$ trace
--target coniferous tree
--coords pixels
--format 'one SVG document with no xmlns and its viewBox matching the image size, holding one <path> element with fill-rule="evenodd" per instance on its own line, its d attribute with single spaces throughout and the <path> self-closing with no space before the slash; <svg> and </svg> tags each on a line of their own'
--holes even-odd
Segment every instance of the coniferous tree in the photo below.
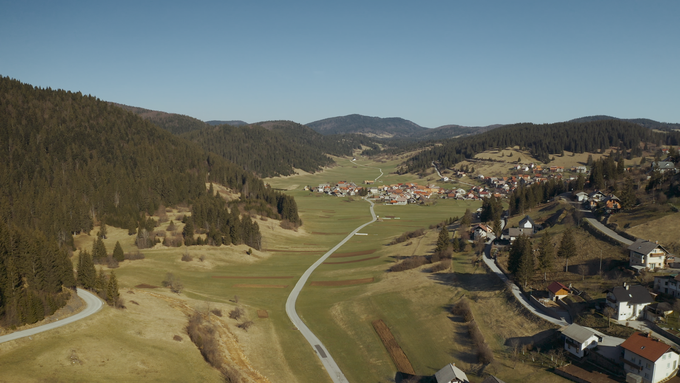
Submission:
<svg viewBox="0 0 680 383">
<path fill-rule="evenodd" d="M 533 249 L 530 241 L 527 236 L 526 241 L 524 245 L 521 249 L 521 253 L 519 255 L 518 266 L 515 275 L 518 281 L 526 287 L 528 281 L 532 279 L 534 275 L 534 270 L 535 264 L 533 254 Z"/>
<path fill-rule="evenodd" d="M 620 195 L 621 204 L 623 209 L 628 209 L 632 208 L 635 204 L 637 199 L 634 191 L 633 184 L 633 180 L 629 177 L 627 177 L 624 182 L 624 185 Z"/>
<path fill-rule="evenodd" d="M 446 227 L 447 226 L 443 226 L 439 234 L 435 250 L 434 251 L 438 253 L 444 251 L 448 249 L 450 245 L 450 238 L 449 233 Z"/>
<path fill-rule="evenodd" d="M 105 245 L 102 240 L 101 238 L 96 238 L 98 239 L 93 240 L 92 254 L 92 258 L 93 260 L 97 260 L 99 262 L 103 262 L 103 260 L 107 258 L 107 251 Z"/>
<path fill-rule="evenodd" d="M 184 242 L 186 246 L 190 246 L 194 244 L 195 243 L 194 236 L 194 232 L 193 219 L 189 218 L 186 223 L 184 227 L 183 232 Z"/>
<path fill-rule="evenodd" d="M 493 231 L 496 238 L 500 239 L 502 234 L 502 226 L 501 221 L 499 216 L 498 216 L 494 218 L 493 225 Z"/>
<path fill-rule="evenodd" d="M 553 267 L 554 261 L 554 248 L 552 242 L 551 236 L 549 232 L 545 231 L 542 236 L 539 245 L 538 268 L 544 275 L 544 280 L 547 280 L 547 271 Z"/>
<path fill-rule="evenodd" d="M 124 262 L 125 258 L 124 252 L 121 245 L 120 244 L 117 240 L 113 251 L 113 255 L 112 255 L 115 260 L 119 262 Z"/>
<path fill-rule="evenodd" d="M 518 272 L 521 267 L 526 266 L 526 262 L 522 265 L 522 259 L 525 253 L 527 252 L 531 253 L 532 247 L 531 242 L 528 236 L 522 234 L 511 244 L 509 253 L 508 266 L 509 271 L 514 274 Z"/>
<path fill-rule="evenodd" d="M 96 277 L 96 271 L 90 254 L 86 251 L 80 251 L 79 256 L 79 261 L 78 276 L 77 281 L 79 285 L 86 289 L 92 289 L 95 287 Z"/>
<path fill-rule="evenodd" d="M 576 255 L 577 251 L 575 241 L 573 235 L 573 231 L 572 227 L 568 227 L 563 234 L 563 235 L 558 252 L 558 256 L 566 259 L 566 264 L 565 269 L 568 273 L 568 259 Z"/>
<path fill-rule="evenodd" d="M 472 214 L 470 210 L 468 209 L 467 208 L 461 220 L 461 224 L 460 222 L 461 227 L 463 230 L 467 230 L 471 224 L 472 220 Z"/>
<path fill-rule="evenodd" d="M 109 305 L 114 306 L 117 304 L 120 296 L 118 288 L 117 280 L 114 272 L 111 271 L 108 282 L 106 292 L 106 300 Z"/>
</svg>

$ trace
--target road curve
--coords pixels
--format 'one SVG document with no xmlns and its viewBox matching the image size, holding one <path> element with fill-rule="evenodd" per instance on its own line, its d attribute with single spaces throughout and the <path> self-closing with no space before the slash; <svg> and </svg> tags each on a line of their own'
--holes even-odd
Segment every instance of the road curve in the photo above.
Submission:
<svg viewBox="0 0 680 383">
<path fill-rule="evenodd" d="M 296 284 L 287 299 L 285 309 L 290 319 L 312 347 L 329 374 L 334 383 L 344 383 L 348 381 L 328 351 L 322 343 L 304 323 L 298 315 L 295 309 L 295 305 L 300 292 L 314 270 L 330 256 L 356 234 L 360 230 L 377 220 L 373 207 L 374 207 L 373 201 L 365 200 L 370 203 L 370 211 L 372 216 L 372 220 L 358 227 L 334 247 L 327 252 L 312 265 L 305 272 Z"/>
<path fill-rule="evenodd" d="M 69 324 L 81 319 L 85 318 L 99 311 L 103 306 L 102 301 L 95 295 L 83 289 L 78 289 L 77 293 L 79 297 L 83 299 L 87 306 L 83 311 L 64 319 L 37 327 L 12 333 L 4 336 L 0 336 L 0 343 L 18 339 L 25 337 L 30 336 Z"/>
</svg>

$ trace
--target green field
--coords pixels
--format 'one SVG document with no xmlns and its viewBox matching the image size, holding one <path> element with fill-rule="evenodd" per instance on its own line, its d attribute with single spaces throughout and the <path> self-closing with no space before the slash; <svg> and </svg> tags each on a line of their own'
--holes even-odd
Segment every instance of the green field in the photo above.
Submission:
<svg viewBox="0 0 680 383">
<path fill-rule="evenodd" d="M 358 226 L 370 220 L 369 204 L 361 199 L 338 198 L 304 191 L 303 186 L 345 180 L 359 183 L 377 178 L 382 167 L 384 183 L 409 182 L 427 183 L 417 177 L 392 174 L 400 161 L 364 162 L 367 166 L 356 165 L 345 159 L 338 159 L 338 165 L 321 173 L 270 179 L 266 182 L 295 196 L 304 225 L 296 232 L 282 230 L 274 220 L 258 220 L 263 237 L 263 250 L 247 256 L 247 246 L 236 246 L 144 249 L 145 259 L 125 262 L 116 271 L 124 297 L 128 301 L 144 296 L 150 303 L 129 304 L 125 311 L 109 309 L 88 319 L 91 333 L 104 332 L 100 348 L 116 347 L 124 355 L 146 355 L 148 365 L 159 366 L 144 376 L 151 380 L 185 381 L 164 366 L 173 354 L 192 360 L 201 359 L 200 355 L 187 339 L 180 343 L 171 341 L 173 334 L 181 333 L 184 314 L 176 309 L 177 301 L 202 311 L 219 306 L 225 313 L 238 304 L 255 324 L 247 333 L 235 327 L 236 322 L 226 317 L 221 318 L 229 327 L 252 367 L 273 382 L 309 382 L 330 381 L 312 349 L 287 318 L 284 307 L 286 299 L 296 281 L 313 262 Z M 388 325 L 419 375 L 431 375 L 447 363 L 454 362 L 470 371 L 478 371 L 476 358 L 471 350 L 464 325 L 451 318 L 449 309 L 460 297 L 474 295 L 480 300 L 472 307 L 479 318 L 494 317 L 499 310 L 508 310 L 509 305 L 496 278 L 471 265 L 471 253 L 455 255 L 452 273 L 430 274 L 427 265 L 419 269 L 396 273 L 385 272 L 399 257 L 430 254 L 437 237 L 437 230 L 428 230 L 426 235 L 398 245 L 386 245 L 403 232 L 428 227 L 450 217 L 463 215 L 466 208 L 475 209 L 481 204 L 468 201 L 438 200 L 427 206 L 375 206 L 375 213 L 382 217 L 392 216 L 399 219 L 386 219 L 374 223 L 361 230 L 366 236 L 355 236 L 336 252 L 342 257 L 330 258 L 314 272 L 298 301 L 298 313 L 324 343 L 351 382 L 391 381 L 395 378 L 396 370 L 385 348 L 371 326 L 372 320 L 381 319 Z M 527 365 L 509 371 L 505 362 L 507 351 L 502 341 L 508 337 L 532 335 L 546 328 L 545 324 L 530 322 L 521 317 L 505 319 L 500 325 L 495 319 L 480 320 L 480 324 L 499 361 L 492 366 L 504 381 L 542 382 L 563 380 L 541 368 Z M 20 346 L 7 346 L 0 355 L 0 367 L 13 362 L 17 371 L 30 371 L 33 380 L 71 381 L 74 373 L 58 361 L 47 362 L 44 371 L 32 371 L 20 356 L 39 354 L 38 349 L 63 340 L 62 335 L 49 333 L 40 337 L 41 343 L 22 342 Z M 172 319 L 174 326 L 157 334 L 162 343 L 128 336 L 146 329 L 131 313 L 153 308 L 148 290 L 135 288 L 139 284 L 159 286 L 168 271 L 181 278 L 185 288 L 179 297 L 163 288 L 149 290 L 171 303 L 162 313 L 146 312 L 147 317 L 162 321 L 164 316 Z M 119 229 L 110 228 L 106 245 L 110 252 L 117 239 L 126 251 L 133 250 L 134 237 Z M 311 286 L 315 282 L 342 281 L 373 278 L 373 282 L 347 286 Z M 110 331 L 111 320 L 102 318 L 125 318 L 126 332 Z M 216 376 L 205 362 L 198 370 L 207 381 Z M 71 332 L 71 342 L 83 342 L 90 333 Z M 84 249 L 91 246 L 91 237 L 83 236 L 75 242 Z M 180 257 L 186 250 L 195 258 L 190 262 L 181 262 Z M 106 365 L 122 367 L 126 358 L 110 355 L 119 362 Z M 269 319 L 257 318 L 257 310 L 267 310 Z M 134 379 L 137 375 L 119 372 L 121 379 Z M 471 373 L 471 381 L 481 381 L 481 377 Z M 68 353 L 68 345 L 62 345 L 60 353 Z M 166 361 L 166 348 L 172 348 Z"/>
</svg>

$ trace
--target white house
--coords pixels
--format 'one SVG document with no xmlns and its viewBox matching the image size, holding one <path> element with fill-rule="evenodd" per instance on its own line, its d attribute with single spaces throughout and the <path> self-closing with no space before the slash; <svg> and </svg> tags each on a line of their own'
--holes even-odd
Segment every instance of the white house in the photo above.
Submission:
<svg viewBox="0 0 680 383">
<path fill-rule="evenodd" d="M 631 286 L 624 283 L 624 286 L 618 286 L 607 292 L 606 304 L 617 311 L 612 318 L 620 321 L 625 320 L 637 320 L 641 318 L 644 313 L 644 308 L 654 301 L 651 295 L 647 289 L 640 285 Z"/>
<path fill-rule="evenodd" d="M 519 222 L 519 228 L 524 229 L 530 229 L 534 231 L 535 233 L 536 229 L 536 226 L 532 218 L 527 215 Z"/>
<path fill-rule="evenodd" d="M 629 258 L 630 266 L 637 269 L 650 269 L 648 270 L 663 269 L 666 267 L 666 259 L 669 254 L 669 252 L 656 242 L 647 241 L 647 240 L 638 239 L 628 247 L 629 253 Z"/>
<path fill-rule="evenodd" d="M 463 371 L 456 367 L 454 363 L 446 365 L 435 374 L 436 382 L 439 383 L 469 383 L 468 379 L 466 375 Z"/>
<path fill-rule="evenodd" d="M 676 375 L 680 358 L 680 356 L 672 350 L 670 346 L 646 334 L 636 332 L 620 345 L 624 350 L 624 372 L 631 373 L 640 376 L 645 383 L 655 383 L 663 381 Z"/>
<path fill-rule="evenodd" d="M 565 350 L 580 358 L 585 357 L 586 350 L 594 348 L 598 346 L 598 343 L 603 341 L 604 334 L 590 328 L 581 326 L 576 324 L 572 324 L 561 329 L 565 341 L 564 346 Z"/>
<path fill-rule="evenodd" d="M 476 240 L 482 238 L 482 239 L 486 239 L 493 231 L 492 229 L 485 225 L 481 224 L 477 224 L 473 229 L 473 238 Z"/>
<path fill-rule="evenodd" d="M 582 191 L 577 193 L 576 192 L 576 197 L 578 202 L 584 202 L 588 200 L 588 194 Z"/>
</svg>

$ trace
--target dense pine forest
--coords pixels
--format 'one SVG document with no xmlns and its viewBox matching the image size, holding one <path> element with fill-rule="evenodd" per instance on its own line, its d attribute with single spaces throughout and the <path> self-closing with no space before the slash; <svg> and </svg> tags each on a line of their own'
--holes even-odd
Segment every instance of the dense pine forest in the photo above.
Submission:
<svg viewBox="0 0 680 383">
<path fill-rule="evenodd" d="M 112 104 L 134 113 L 151 122 L 165 130 L 177 135 L 206 128 L 209 124 L 195 118 L 189 116 L 171 113 L 156 111 L 137 107 L 114 103 Z"/>
<path fill-rule="evenodd" d="M 680 142 L 680 134 L 676 132 L 658 133 L 639 125 L 621 120 L 600 120 L 584 123 L 561 123 L 538 125 L 527 123 L 503 126 L 485 133 L 460 139 L 445 140 L 441 145 L 424 151 L 407 161 L 407 170 L 414 172 L 430 167 L 433 160 L 445 167 L 450 167 L 457 163 L 489 149 L 518 146 L 528 151 L 539 160 L 546 163 L 550 161 L 550 156 L 568 151 L 582 153 L 617 147 L 627 152 L 628 156 L 639 155 L 642 149 L 640 143 L 646 143 L 676 145 Z"/>
<path fill-rule="evenodd" d="M 367 137 L 355 134 L 324 136 L 303 125 L 288 121 L 269 121 L 256 124 L 236 127 L 227 125 L 185 133 L 183 137 L 196 143 L 206 150 L 218 154 L 228 160 L 240 165 L 246 170 L 251 171 L 262 177 L 294 174 L 294 167 L 312 173 L 332 164 L 335 162 L 326 154 L 340 156 L 350 156 L 354 150 L 364 145 L 375 147 L 373 140 Z"/>
<path fill-rule="evenodd" d="M 94 225 L 104 222 L 108 225 L 127 229 L 133 233 L 146 222 L 146 216 L 160 207 L 192 202 L 206 195 L 206 182 L 219 183 L 242 195 L 239 204 L 258 207 L 273 217 L 300 223 L 294 199 L 267 187 L 256 176 L 214 154 L 208 153 L 193 143 L 173 135 L 132 113 L 93 97 L 67 91 L 37 88 L 3 76 L 0 80 L 0 194 L 0 215 L 3 227 L 0 239 L 0 290 L 3 321 L 10 324 L 29 322 L 38 317 L 38 310 L 29 314 L 12 306 L 19 298 L 36 306 L 39 299 L 45 307 L 53 307 L 61 287 L 74 285 L 64 271 L 64 253 L 73 247 L 73 234 L 92 231 Z"/>
</svg>

